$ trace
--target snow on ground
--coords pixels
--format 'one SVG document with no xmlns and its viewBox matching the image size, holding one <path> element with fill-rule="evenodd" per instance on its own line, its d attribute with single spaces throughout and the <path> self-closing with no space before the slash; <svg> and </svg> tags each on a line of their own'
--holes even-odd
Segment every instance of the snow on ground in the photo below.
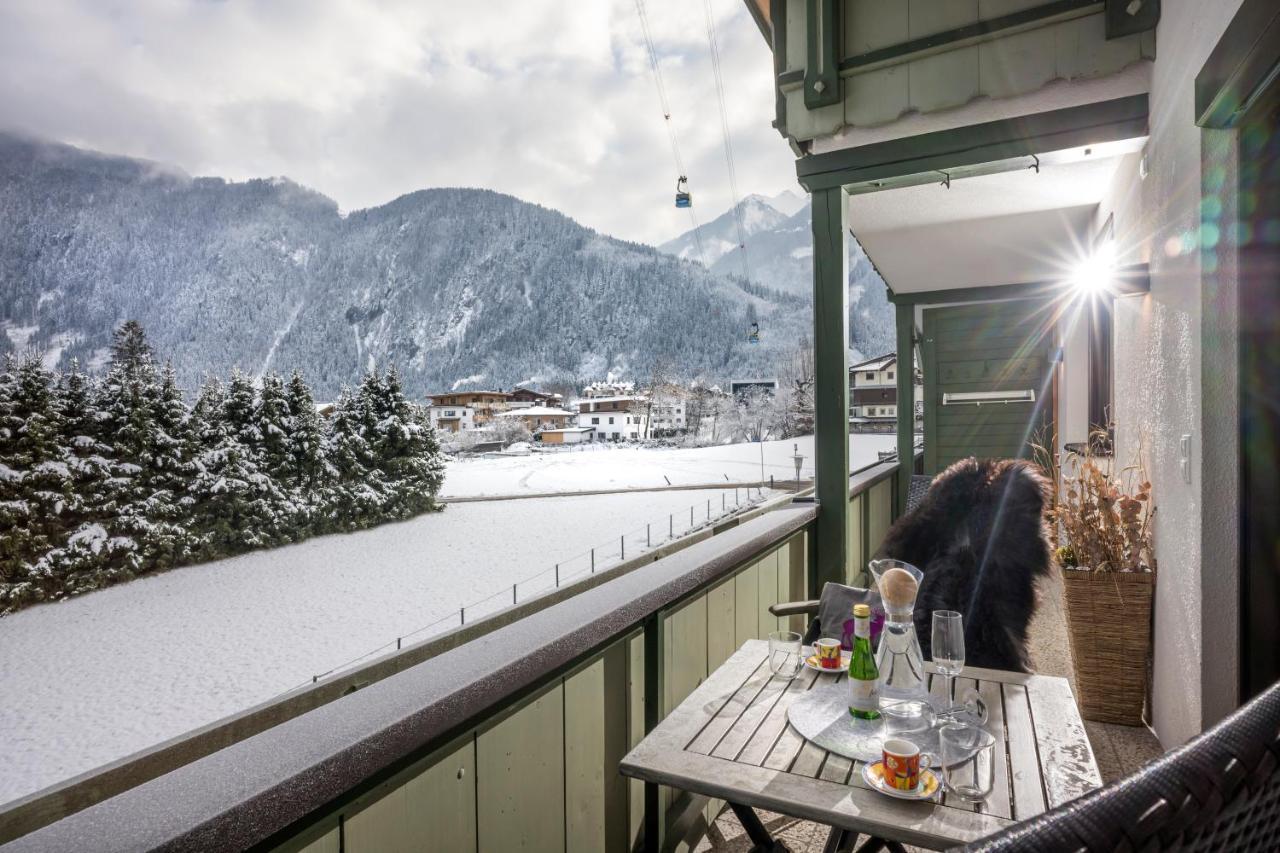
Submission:
<svg viewBox="0 0 1280 853">
<path fill-rule="evenodd" d="M 352 534 L 319 537 L 299 544 L 175 570 L 63 602 L 35 607 L 0 619 L 0 802 L 5 802 L 268 699 L 299 684 L 443 617 L 448 622 L 411 638 L 415 641 L 454 625 L 458 608 L 493 594 L 484 606 L 468 608 L 468 620 L 509 605 L 512 583 L 542 571 L 537 580 L 519 585 L 520 598 L 553 585 L 553 562 L 562 561 L 562 578 L 590 571 L 588 548 L 598 544 L 597 566 L 616 561 L 624 531 L 628 557 L 644 547 L 646 522 L 656 546 L 672 527 L 678 535 L 689 528 L 691 505 L 696 525 L 734 501 L 734 490 L 689 490 L 582 497 L 558 497 L 456 504 L 439 513 Z"/>
<path fill-rule="evenodd" d="M 762 478 L 761 443 L 682 449 L 617 446 L 599 444 L 571 445 L 562 450 L 546 451 L 527 456 L 454 460 L 449 463 L 443 494 L 452 497 L 530 493 L 548 493 L 587 490 L 654 488 L 670 485 L 710 484 L 728 479 L 732 482 L 758 481 Z M 764 442 L 763 479 L 792 480 L 795 476 L 793 446 L 803 455 L 802 478 L 813 477 L 814 444 L 812 435 L 795 439 Z M 895 436 L 863 434 L 850 436 L 851 471 L 877 461 L 877 452 L 896 449 Z"/>
</svg>

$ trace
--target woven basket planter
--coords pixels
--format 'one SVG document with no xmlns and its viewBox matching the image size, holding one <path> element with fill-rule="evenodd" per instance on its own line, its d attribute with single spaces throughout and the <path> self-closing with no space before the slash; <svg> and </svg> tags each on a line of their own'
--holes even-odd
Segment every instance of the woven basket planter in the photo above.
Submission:
<svg viewBox="0 0 1280 853">
<path fill-rule="evenodd" d="M 1088 570 L 1063 568 L 1066 612 L 1079 705 L 1084 719 L 1101 722 L 1142 726 L 1149 656 L 1153 573 L 1092 572 Z"/>
</svg>

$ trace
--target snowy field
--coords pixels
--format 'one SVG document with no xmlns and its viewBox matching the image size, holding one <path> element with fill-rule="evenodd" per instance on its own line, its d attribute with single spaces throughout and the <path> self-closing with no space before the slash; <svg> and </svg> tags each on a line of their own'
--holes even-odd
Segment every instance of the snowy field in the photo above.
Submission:
<svg viewBox="0 0 1280 853">
<path fill-rule="evenodd" d="M 520 600 L 552 586 L 557 561 L 563 581 L 590 571 L 592 547 L 599 568 L 619 560 L 625 534 L 626 557 L 702 524 L 734 504 L 734 488 L 457 503 L 443 512 L 354 534 L 322 537 L 282 548 L 184 568 L 56 604 L 40 606 L 0 619 L 0 789 L 2 803 L 271 698 L 362 657 L 393 649 L 397 635 L 417 641 L 458 624 L 458 608 L 466 605 L 468 621 L 509 605 L 513 582 Z M 760 443 L 696 449 L 606 447 L 450 463 L 443 492 L 450 497 L 657 487 L 761 479 Z M 812 437 L 764 444 L 764 477 L 794 478 L 793 444 L 806 458 L 802 476 L 812 477 Z M 851 466 L 860 468 L 894 445 L 892 436 L 852 436 Z"/>
<path fill-rule="evenodd" d="M 363 532 L 323 537 L 277 549 L 179 569 L 59 603 L 34 607 L 0 619 L 0 803 L 13 799 L 260 702 L 348 662 L 439 619 L 446 621 L 409 639 L 418 640 L 457 624 L 459 606 L 468 605 L 468 620 L 509 605 L 512 583 L 543 573 L 518 587 L 520 599 L 554 584 L 554 562 L 562 561 L 562 579 L 590 571 L 589 548 L 597 545 L 597 566 L 617 561 L 624 531 L 628 557 L 643 549 L 647 522 L 655 545 L 674 527 L 677 536 L 689 529 L 690 507 L 697 525 L 734 502 L 734 490 L 693 490 L 456 504 L 441 512 Z"/>
<path fill-rule="evenodd" d="M 685 484 L 707 484 L 724 481 L 741 482 L 762 480 L 761 443 L 687 449 L 652 448 L 599 445 L 581 445 L 568 449 L 534 453 L 527 456 L 457 460 L 450 463 L 442 493 L 454 497 L 578 491 L 594 489 L 651 488 Z M 764 456 L 763 479 L 790 480 L 794 478 L 793 446 L 805 457 L 801 477 L 812 478 L 814 454 L 812 435 L 796 439 L 763 443 Z M 891 435 L 855 435 L 850 437 L 851 470 L 877 461 L 877 451 L 895 449 L 896 438 Z"/>
</svg>

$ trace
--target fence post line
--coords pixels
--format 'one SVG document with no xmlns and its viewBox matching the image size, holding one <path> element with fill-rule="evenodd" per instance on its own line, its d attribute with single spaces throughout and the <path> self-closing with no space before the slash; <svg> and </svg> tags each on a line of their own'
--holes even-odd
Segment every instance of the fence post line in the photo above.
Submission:
<svg viewBox="0 0 1280 853">
<path fill-rule="evenodd" d="M 770 483 L 771 489 L 775 489 L 774 480 L 774 475 L 770 473 Z"/>
<path fill-rule="evenodd" d="M 517 584 L 513 584 L 513 605 L 518 603 L 517 592 Z"/>
<path fill-rule="evenodd" d="M 318 682 L 318 675 L 313 675 L 313 676 L 312 680 L 313 684 Z"/>
<path fill-rule="evenodd" d="M 707 520 L 710 520 L 711 516 L 711 503 L 710 499 L 707 499 L 706 504 L 706 508 Z"/>
<path fill-rule="evenodd" d="M 460 607 L 460 624 L 465 626 L 465 607 Z"/>
<path fill-rule="evenodd" d="M 595 568 L 595 551 L 594 546 L 591 550 L 591 573 L 594 574 Z"/>
<path fill-rule="evenodd" d="M 651 524 L 647 523 L 646 526 L 646 547 L 652 547 L 651 532 Z"/>
<path fill-rule="evenodd" d="M 555 582 L 556 588 L 559 588 L 560 582 L 560 564 L 556 562 L 555 567 Z"/>
<path fill-rule="evenodd" d="M 694 514 L 695 507 L 691 505 L 690 510 L 690 526 L 691 528 L 695 525 Z"/>
<path fill-rule="evenodd" d="M 625 533 L 620 538 L 620 559 L 625 561 Z"/>
<path fill-rule="evenodd" d="M 401 650 L 401 643 L 402 639 L 401 637 L 397 637 L 397 650 Z"/>
<path fill-rule="evenodd" d="M 669 514 L 669 539 L 674 539 L 674 527 L 673 514 Z"/>
</svg>

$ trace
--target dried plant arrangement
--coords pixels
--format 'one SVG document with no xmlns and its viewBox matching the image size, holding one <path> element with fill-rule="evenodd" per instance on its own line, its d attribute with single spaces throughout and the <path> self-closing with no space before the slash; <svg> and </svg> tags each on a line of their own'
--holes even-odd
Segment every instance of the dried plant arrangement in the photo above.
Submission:
<svg viewBox="0 0 1280 853">
<path fill-rule="evenodd" d="M 1063 477 L 1053 515 L 1061 537 L 1057 555 L 1061 566 L 1108 572 L 1149 572 L 1155 569 L 1152 523 L 1156 509 L 1151 497 L 1151 484 L 1142 461 L 1142 443 L 1140 439 L 1132 462 L 1114 474 L 1108 471 L 1110 461 L 1097 458 L 1092 451 L 1094 441 L 1087 442 L 1079 453 L 1069 453 L 1062 467 Z"/>
</svg>

